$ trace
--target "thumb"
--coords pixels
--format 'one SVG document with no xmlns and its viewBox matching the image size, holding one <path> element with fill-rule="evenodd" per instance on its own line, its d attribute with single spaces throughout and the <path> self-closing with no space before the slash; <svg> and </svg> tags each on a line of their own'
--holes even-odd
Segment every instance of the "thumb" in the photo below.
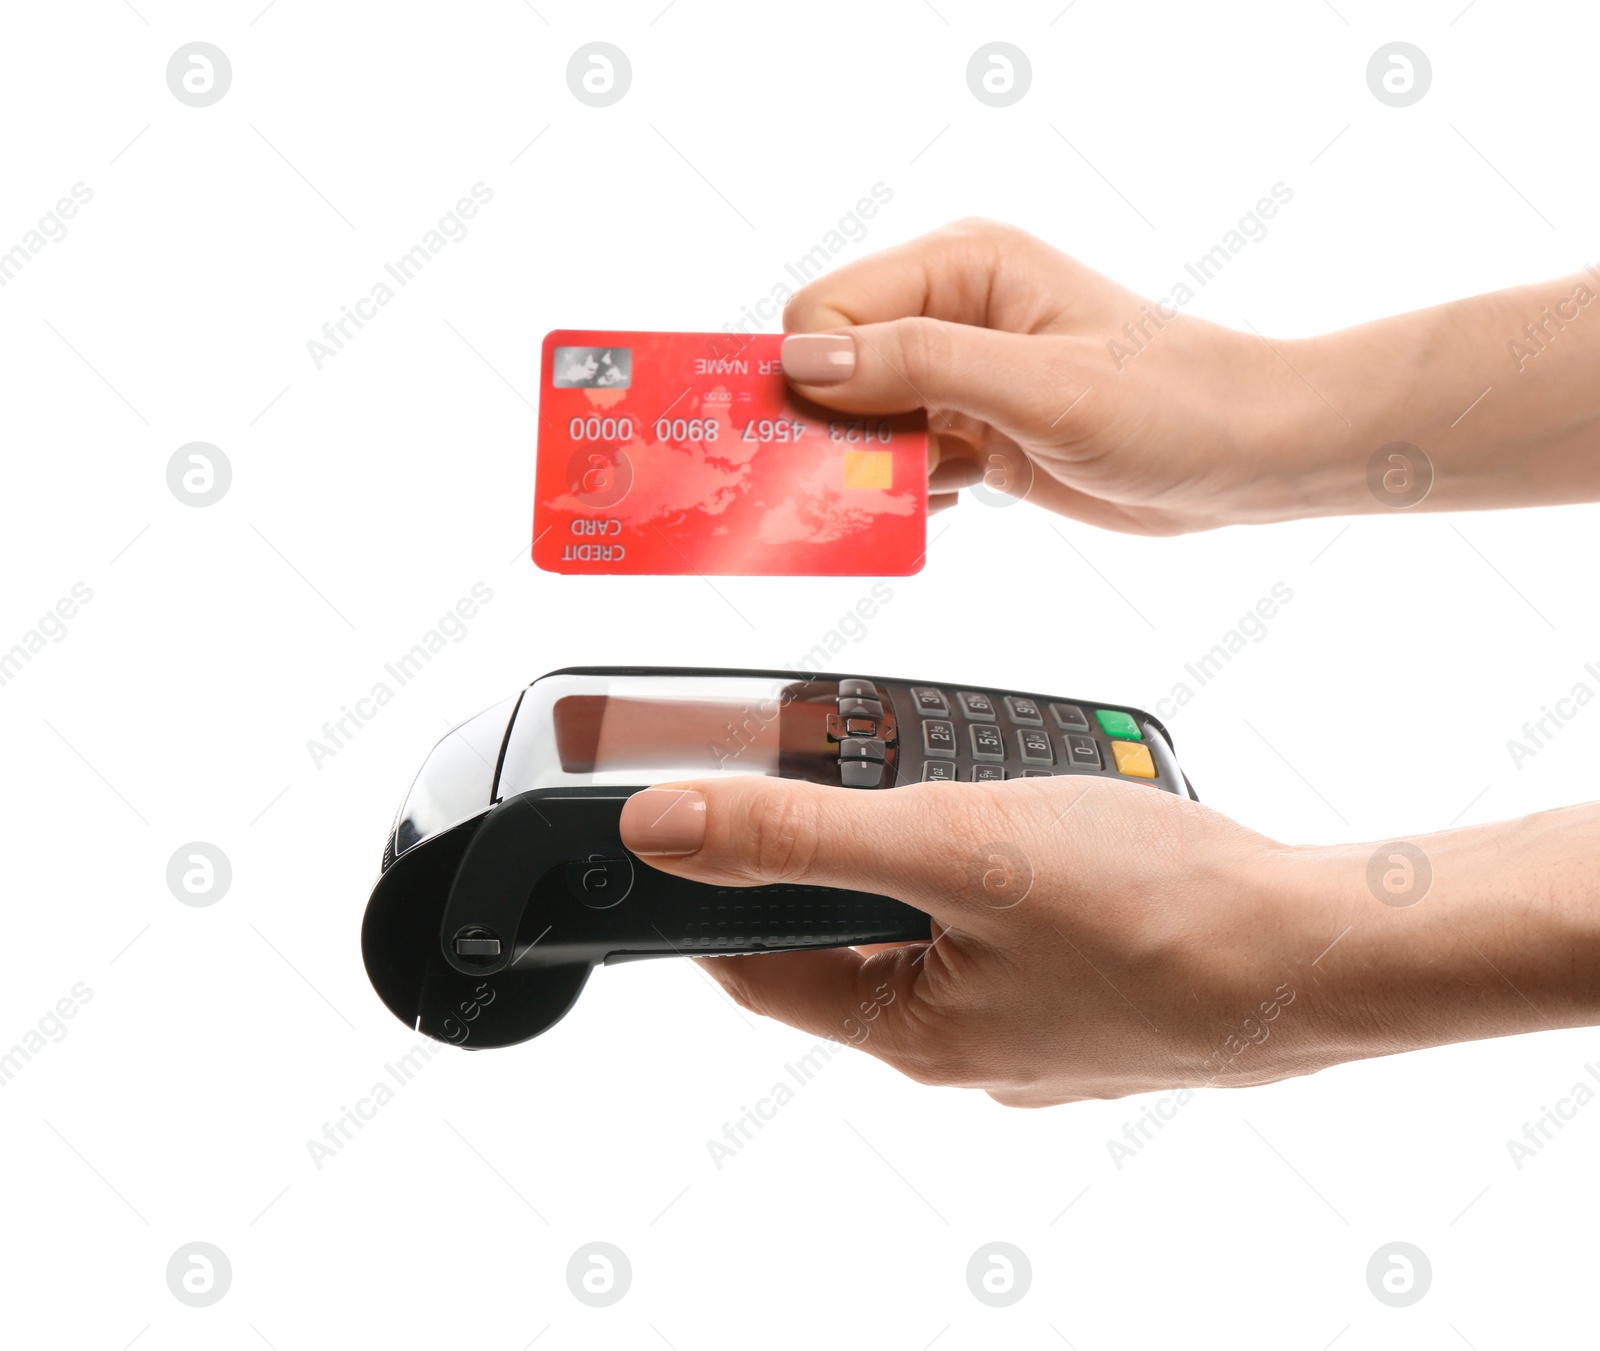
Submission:
<svg viewBox="0 0 1600 1351">
<path fill-rule="evenodd" d="M 780 358 L 786 375 L 805 397 L 842 411 L 891 413 L 921 408 L 966 413 L 1019 438 L 1047 423 L 1079 392 L 1068 367 L 1071 340 L 1009 332 L 916 316 L 817 333 L 793 333 L 783 339 Z"/>
<path fill-rule="evenodd" d="M 753 775 L 658 786 L 635 792 L 623 806 L 620 823 L 623 845 L 652 866 L 686 879 L 720 885 L 807 884 L 873 892 L 904 901 L 947 922 L 960 922 L 965 928 L 976 916 L 997 912 L 988 853 L 1019 828 L 1006 821 L 1000 801 L 1009 785 L 915 784 L 884 792 L 867 792 L 786 779 Z"/>
</svg>

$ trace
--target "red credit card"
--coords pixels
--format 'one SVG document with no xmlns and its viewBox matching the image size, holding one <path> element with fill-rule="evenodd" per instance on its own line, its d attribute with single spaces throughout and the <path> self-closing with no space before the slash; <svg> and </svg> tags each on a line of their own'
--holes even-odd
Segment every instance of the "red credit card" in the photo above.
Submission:
<svg viewBox="0 0 1600 1351">
<path fill-rule="evenodd" d="M 713 334 L 557 330 L 544 339 L 532 558 L 541 569 L 568 574 L 854 575 L 905 576 L 922 570 L 926 545 L 926 420 L 922 412 L 889 416 L 844 414 L 799 399 L 782 376 L 779 355 L 782 335 Z"/>
</svg>

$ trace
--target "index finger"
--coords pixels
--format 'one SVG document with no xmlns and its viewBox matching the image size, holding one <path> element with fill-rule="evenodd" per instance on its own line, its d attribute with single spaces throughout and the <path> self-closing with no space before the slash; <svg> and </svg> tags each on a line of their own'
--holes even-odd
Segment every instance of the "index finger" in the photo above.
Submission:
<svg viewBox="0 0 1600 1351">
<path fill-rule="evenodd" d="M 928 944 L 914 944 L 910 949 L 864 957 L 846 948 L 696 959 L 736 1003 L 762 1016 L 774 1018 L 812 1036 L 865 1051 L 903 1072 L 928 1059 L 929 1031 L 926 1018 L 918 1018 L 912 1010 L 925 1006 L 927 995 L 919 988 Z"/>
<path fill-rule="evenodd" d="M 1048 317 L 1050 298 L 1044 285 L 1002 285 L 1010 275 L 1033 276 L 1064 261 L 1064 256 L 1024 231 L 987 221 L 962 221 L 844 265 L 810 283 L 788 301 L 783 318 L 785 332 L 814 332 L 920 315 L 957 323 L 1027 332 Z"/>
</svg>

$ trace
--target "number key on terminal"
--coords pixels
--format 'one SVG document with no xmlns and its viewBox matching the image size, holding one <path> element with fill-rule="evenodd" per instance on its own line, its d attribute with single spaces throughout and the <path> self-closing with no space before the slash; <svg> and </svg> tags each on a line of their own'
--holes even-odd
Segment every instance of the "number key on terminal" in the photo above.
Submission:
<svg viewBox="0 0 1600 1351">
<path fill-rule="evenodd" d="M 974 766 L 972 777 L 973 783 L 1001 782 L 1005 780 L 1006 772 L 1004 768 L 998 765 L 988 764 Z"/>
<path fill-rule="evenodd" d="M 957 781 L 957 770 L 954 764 L 941 761 L 926 761 L 923 766 L 922 781 L 936 781 L 953 782 Z"/>
<path fill-rule="evenodd" d="M 1048 733 L 1043 730 L 1020 729 L 1016 734 L 1019 747 L 1020 758 L 1025 764 L 1040 765 L 1050 765 L 1054 763 L 1052 744 Z"/>
<path fill-rule="evenodd" d="M 1052 703 L 1049 708 L 1057 724 L 1064 732 L 1089 732 L 1088 720 L 1082 709 L 1075 704 L 1059 703 Z"/>
<path fill-rule="evenodd" d="M 953 723 L 948 721 L 928 720 L 922 723 L 923 746 L 924 754 L 930 757 L 954 758 L 956 754 L 956 741 Z"/>
<path fill-rule="evenodd" d="M 957 696 L 964 714 L 971 721 L 994 721 L 996 717 L 995 709 L 990 696 L 982 692 L 960 691 Z"/>
<path fill-rule="evenodd" d="M 1036 702 L 1031 698 L 1016 696 L 1007 696 L 1005 702 L 1011 719 L 1015 724 L 1036 727 L 1043 727 L 1043 717 Z"/>
<path fill-rule="evenodd" d="M 1004 759 L 1004 740 L 1000 730 L 996 725 L 979 723 L 969 726 L 972 756 L 977 760 L 999 761 Z"/>
<path fill-rule="evenodd" d="M 1085 735 L 1071 735 L 1066 738 L 1070 762 L 1074 767 L 1100 769 L 1101 761 L 1098 745 L 1093 737 Z"/>
<path fill-rule="evenodd" d="M 949 709 L 943 692 L 935 687 L 913 687 L 911 692 L 918 714 L 924 717 L 948 717 Z"/>
</svg>

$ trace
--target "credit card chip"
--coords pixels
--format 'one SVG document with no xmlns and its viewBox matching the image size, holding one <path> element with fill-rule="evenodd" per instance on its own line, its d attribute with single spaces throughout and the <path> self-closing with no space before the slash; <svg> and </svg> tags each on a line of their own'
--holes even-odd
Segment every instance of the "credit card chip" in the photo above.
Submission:
<svg viewBox="0 0 1600 1351">
<path fill-rule="evenodd" d="M 884 450 L 845 450 L 844 455 L 844 488 L 850 489 L 886 490 L 892 488 L 894 458 L 892 452 Z"/>
</svg>

